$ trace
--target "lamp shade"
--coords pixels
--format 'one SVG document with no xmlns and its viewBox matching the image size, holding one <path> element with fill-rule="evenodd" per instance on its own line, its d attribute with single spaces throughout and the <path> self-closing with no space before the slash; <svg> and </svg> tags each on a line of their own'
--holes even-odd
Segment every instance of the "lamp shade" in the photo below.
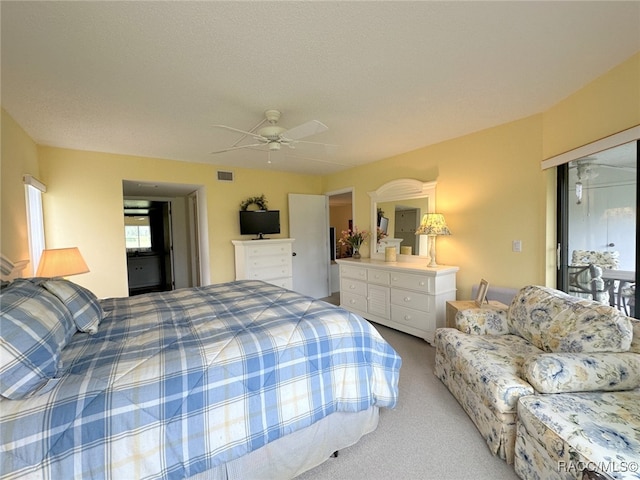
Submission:
<svg viewBox="0 0 640 480">
<path fill-rule="evenodd" d="M 445 235 L 451 235 L 451 233 L 447 226 L 443 215 L 436 213 L 428 213 L 423 216 L 421 223 L 416 232 L 417 235 L 430 235 L 434 236 Z"/>
<path fill-rule="evenodd" d="M 52 249 L 47 249 L 43 251 L 37 271 L 36 276 L 41 277 L 46 277 L 50 278 L 67 276 L 85 273 L 89 272 L 89 269 L 77 247 L 72 248 Z"/>
</svg>

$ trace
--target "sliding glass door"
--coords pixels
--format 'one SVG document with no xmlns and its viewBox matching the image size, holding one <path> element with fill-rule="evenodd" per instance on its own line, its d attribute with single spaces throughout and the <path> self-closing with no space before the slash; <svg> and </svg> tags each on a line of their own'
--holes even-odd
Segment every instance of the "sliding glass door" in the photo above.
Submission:
<svg viewBox="0 0 640 480">
<path fill-rule="evenodd" d="M 616 307 L 628 315 L 637 317 L 638 294 L 636 288 L 638 265 L 637 227 L 638 223 L 638 173 L 637 166 L 640 141 L 634 141 L 571 161 L 558 167 L 558 288 L 580 297 L 591 298 Z"/>
</svg>

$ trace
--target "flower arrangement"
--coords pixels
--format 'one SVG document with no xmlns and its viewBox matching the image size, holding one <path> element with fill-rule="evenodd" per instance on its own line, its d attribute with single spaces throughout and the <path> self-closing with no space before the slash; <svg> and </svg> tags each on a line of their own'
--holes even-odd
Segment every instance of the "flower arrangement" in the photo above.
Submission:
<svg viewBox="0 0 640 480">
<path fill-rule="evenodd" d="M 370 234 L 370 233 L 365 230 L 359 231 L 356 225 L 353 230 L 349 229 L 341 232 L 341 238 L 338 240 L 340 244 L 349 246 L 352 248 L 354 257 L 359 258 L 359 251 L 362 244 L 366 241 Z"/>
<path fill-rule="evenodd" d="M 388 235 L 379 227 L 377 227 L 377 243 L 378 243 Z"/>
</svg>

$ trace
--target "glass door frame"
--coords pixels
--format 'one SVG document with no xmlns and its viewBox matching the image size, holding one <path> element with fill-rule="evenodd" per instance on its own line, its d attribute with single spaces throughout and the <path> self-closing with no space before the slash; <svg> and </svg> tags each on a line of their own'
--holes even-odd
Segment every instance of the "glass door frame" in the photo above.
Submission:
<svg viewBox="0 0 640 480">
<path fill-rule="evenodd" d="M 557 289 L 567 292 L 569 288 L 568 275 L 569 255 L 569 226 L 568 222 L 569 212 L 569 204 L 571 196 L 569 185 L 569 161 L 557 165 L 556 208 L 556 217 L 557 221 L 556 230 L 557 234 L 556 259 L 557 276 L 556 281 Z M 638 189 L 638 185 L 640 180 L 640 173 L 636 167 L 636 219 L 635 260 L 635 270 L 636 274 L 635 283 L 638 284 L 640 268 L 640 244 L 637 230 L 640 223 L 640 212 L 638 206 L 640 202 L 640 193 Z M 636 287 L 635 292 L 635 318 L 640 318 L 640 292 Z M 635 139 L 636 149 L 636 166 L 640 160 L 640 139 Z"/>
</svg>

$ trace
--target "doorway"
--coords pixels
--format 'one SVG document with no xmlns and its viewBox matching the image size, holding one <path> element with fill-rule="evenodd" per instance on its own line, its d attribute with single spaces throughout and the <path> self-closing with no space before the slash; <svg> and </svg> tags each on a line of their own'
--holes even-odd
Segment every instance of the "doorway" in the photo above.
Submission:
<svg viewBox="0 0 640 480">
<path fill-rule="evenodd" d="M 354 209 L 353 192 L 353 188 L 348 188 L 341 190 L 327 193 L 329 205 L 330 247 L 330 255 L 328 260 L 330 263 L 330 290 L 333 296 L 339 294 L 340 286 L 338 265 L 334 260 L 351 255 L 346 246 L 339 243 L 339 241 L 342 231 L 353 228 Z"/>
<path fill-rule="evenodd" d="M 200 186 L 181 184 L 154 184 L 123 180 L 123 199 L 129 295 L 134 295 L 155 291 L 164 291 L 202 285 L 202 280 L 208 278 L 208 271 L 203 271 L 202 267 L 203 257 L 208 257 L 202 247 L 202 232 L 206 232 L 206 225 L 203 225 L 202 209 L 205 203 L 200 197 L 204 195 Z"/>
</svg>

